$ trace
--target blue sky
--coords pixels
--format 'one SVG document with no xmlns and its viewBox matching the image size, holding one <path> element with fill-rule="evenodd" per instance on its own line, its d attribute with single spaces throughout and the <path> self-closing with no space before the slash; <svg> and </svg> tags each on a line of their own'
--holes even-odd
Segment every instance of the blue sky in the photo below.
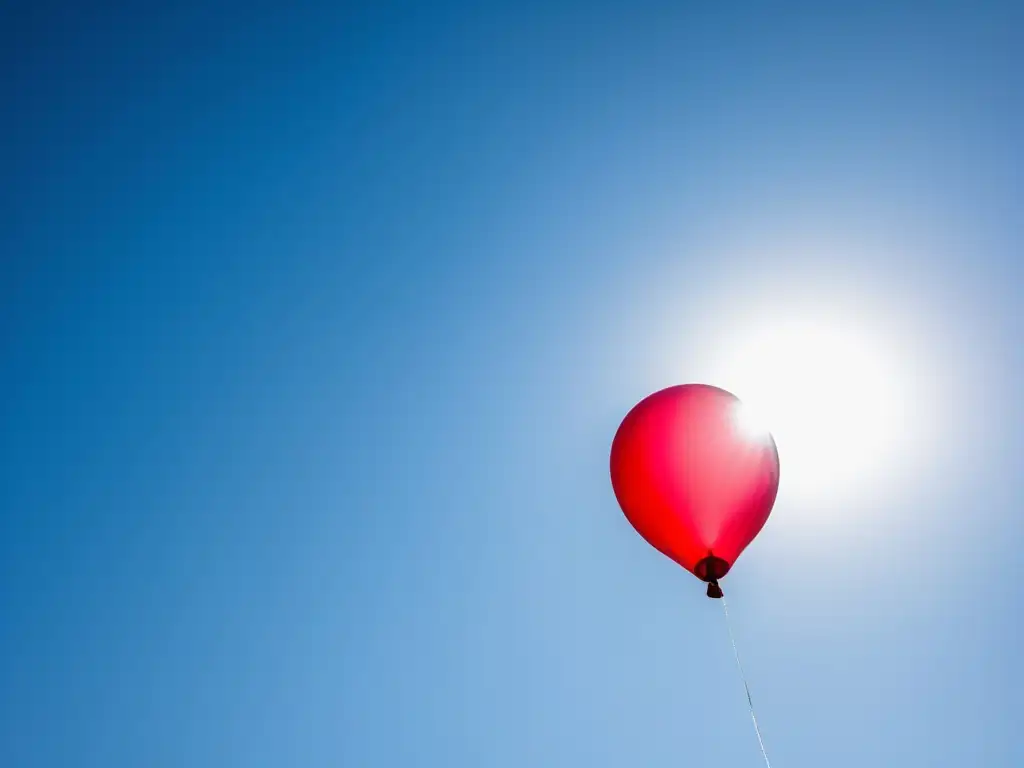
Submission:
<svg viewBox="0 0 1024 768">
<path fill-rule="evenodd" d="M 618 512 L 607 475 L 607 450 L 620 417 L 646 393 L 684 379 L 711 301 L 767 285 L 800 285 L 826 300 L 854 272 L 889 304 L 929 314 L 952 427 L 937 430 L 955 468 L 923 467 L 900 498 L 879 499 L 861 527 L 851 509 L 841 536 L 809 525 L 799 554 L 783 505 L 727 580 L 736 632 L 775 766 L 1019 766 L 1021 587 L 1021 314 L 1024 142 L 1024 15 L 1008 3 L 866 3 L 827 12 L 814 3 L 713 8 L 668 3 L 438 3 L 428 4 L 16 4 L 0 14 L 0 268 L 0 765 L 35 766 L 756 766 L 760 760 L 719 610 L 694 579 L 645 546 Z M 786 243 L 820 243 L 796 258 Z"/>
</svg>

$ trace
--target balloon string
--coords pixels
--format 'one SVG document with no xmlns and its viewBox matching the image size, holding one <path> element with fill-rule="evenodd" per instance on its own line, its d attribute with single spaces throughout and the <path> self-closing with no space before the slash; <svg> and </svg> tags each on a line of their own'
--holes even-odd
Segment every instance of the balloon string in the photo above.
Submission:
<svg viewBox="0 0 1024 768">
<path fill-rule="evenodd" d="M 751 717 L 761 752 L 767 768 L 771 768 L 771 766 L 764 744 L 755 713 L 749 686 L 742 666 L 730 620 L 727 603 L 723 595 L 721 600 L 725 616 L 726 625 L 740 677 L 744 687 Z"/>
</svg>

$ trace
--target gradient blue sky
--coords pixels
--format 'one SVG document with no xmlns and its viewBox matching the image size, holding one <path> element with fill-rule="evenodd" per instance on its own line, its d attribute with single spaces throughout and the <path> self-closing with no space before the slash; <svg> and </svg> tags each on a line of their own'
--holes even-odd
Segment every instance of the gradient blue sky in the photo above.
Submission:
<svg viewBox="0 0 1024 768">
<path fill-rule="evenodd" d="M 778 768 L 1021 766 L 1022 496 L 1021 332 L 1024 328 L 1024 17 L 1019 4 L 953 3 L 744 4 L 729 9 L 682 3 L 184 3 L 97 5 L 41 2 L 7 4 L 0 13 L 0 299 L 0 764 L 17 768 L 173 766 L 757 766 L 759 759 L 719 611 L 694 580 L 644 545 L 618 512 L 607 476 L 607 449 L 620 417 L 646 393 L 691 377 L 689 350 L 751 292 L 795 285 L 827 302 L 832 291 L 897 308 L 926 327 L 944 384 L 939 433 L 949 463 L 925 466 L 870 511 L 822 506 L 844 526 L 797 525 L 783 504 L 726 583 L 769 752 Z"/>
</svg>

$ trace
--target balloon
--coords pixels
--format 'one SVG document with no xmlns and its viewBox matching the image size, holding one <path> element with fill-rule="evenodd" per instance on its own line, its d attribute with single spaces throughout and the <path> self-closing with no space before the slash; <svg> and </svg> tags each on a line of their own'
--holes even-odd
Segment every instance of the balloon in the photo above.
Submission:
<svg viewBox="0 0 1024 768">
<path fill-rule="evenodd" d="M 719 582 L 766 523 L 777 496 L 780 467 L 775 441 L 768 432 L 753 433 L 742 417 L 742 404 L 734 395 L 719 388 L 701 384 L 687 384 L 664 389 L 645 398 L 628 413 L 618 429 L 611 446 L 610 469 L 614 493 L 627 519 L 640 535 L 656 549 L 709 584 L 708 597 L 722 597 Z"/>
</svg>

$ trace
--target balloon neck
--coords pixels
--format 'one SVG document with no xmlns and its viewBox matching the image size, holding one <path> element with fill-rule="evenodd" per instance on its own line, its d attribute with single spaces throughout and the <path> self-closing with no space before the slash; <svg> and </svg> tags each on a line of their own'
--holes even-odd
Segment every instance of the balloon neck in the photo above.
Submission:
<svg viewBox="0 0 1024 768">
<path fill-rule="evenodd" d="M 708 556 L 699 561 L 694 568 L 694 574 L 700 579 L 708 583 L 707 596 L 714 599 L 720 599 L 724 596 L 718 581 L 729 572 L 730 565 L 727 561 L 709 552 Z"/>
</svg>

